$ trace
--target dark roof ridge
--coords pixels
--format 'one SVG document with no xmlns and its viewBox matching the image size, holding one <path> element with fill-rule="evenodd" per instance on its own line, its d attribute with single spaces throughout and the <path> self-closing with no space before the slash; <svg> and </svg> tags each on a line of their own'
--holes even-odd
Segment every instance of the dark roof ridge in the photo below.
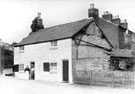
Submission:
<svg viewBox="0 0 135 94">
<path fill-rule="evenodd" d="M 79 22 L 85 20 L 89 20 L 89 18 L 86 18 L 84 19 L 79 20 L 68 22 L 66 23 L 53 26 L 51 26 L 43 29 L 48 29 L 54 27 L 65 25 L 72 23 Z M 92 16 L 90 19 L 92 20 L 93 18 Z"/>
</svg>

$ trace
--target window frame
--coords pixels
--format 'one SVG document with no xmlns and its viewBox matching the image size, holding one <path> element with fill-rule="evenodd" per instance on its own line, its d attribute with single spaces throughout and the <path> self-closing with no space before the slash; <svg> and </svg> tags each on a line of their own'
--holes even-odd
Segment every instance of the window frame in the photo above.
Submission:
<svg viewBox="0 0 135 94">
<path fill-rule="evenodd" d="M 24 44 L 23 46 L 19 46 L 19 50 L 23 51 L 24 49 Z"/>
<path fill-rule="evenodd" d="M 51 47 L 57 47 L 58 41 L 56 39 L 55 41 L 51 41 Z"/>
<path fill-rule="evenodd" d="M 57 62 L 51 62 L 50 65 L 50 73 L 57 73 Z"/>
<path fill-rule="evenodd" d="M 19 72 L 25 71 L 24 70 L 24 64 L 19 64 Z"/>
</svg>

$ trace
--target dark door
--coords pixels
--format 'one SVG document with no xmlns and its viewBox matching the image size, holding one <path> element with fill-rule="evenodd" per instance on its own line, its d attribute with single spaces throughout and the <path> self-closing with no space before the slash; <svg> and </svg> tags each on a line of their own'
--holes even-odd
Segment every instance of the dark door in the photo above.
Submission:
<svg viewBox="0 0 135 94">
<path fill-rule="evenodd" d="M 35 79 L 35 62 L 30 62 L 30 79 L 33 80 Z"/>
<path fill-rule="evenodd" d="M 68 60 L 63 60 L 63 80 L 64 82 L 68 82 L 69 80 L 69 67 Z"/>
</svg>

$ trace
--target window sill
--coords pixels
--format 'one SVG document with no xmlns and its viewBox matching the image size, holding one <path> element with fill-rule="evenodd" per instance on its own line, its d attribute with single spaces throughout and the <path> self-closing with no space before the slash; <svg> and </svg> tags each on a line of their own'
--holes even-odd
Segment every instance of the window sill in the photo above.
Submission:
<svg viewBox="0 0 135 94">
<path fill-rule="evenodd" d="M 23 69 L 22 71 L 19 71 L 19 73 L 25 73 Z"/>
<path fill-rule="evenodd" d="M 52 47 L 48 48 L 51 50 L 55 50 L 58 49 L 57 45 L 56 47 Z"/>
<path fill-rule="evenodd" d="M 24 53 L 23 49 L 22 51 L 19 51 L 19 53 Z"/>
<path fill-rule="evenodd" d="M 57 71 L 50 71 L 50 74 L 57 74 Z"/>
</svg>

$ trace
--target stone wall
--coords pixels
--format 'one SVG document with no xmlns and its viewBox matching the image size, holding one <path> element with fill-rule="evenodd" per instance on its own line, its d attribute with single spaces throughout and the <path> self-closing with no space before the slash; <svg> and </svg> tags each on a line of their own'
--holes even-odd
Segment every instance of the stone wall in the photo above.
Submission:
<svg viewBox="0 0 135 94">
<path fill-rule="evenodd" d="M 79 78 L 86 76 L 87 77 L 88 75 L 87 71 L 94 70 L 108 70 L 109 68 L 109 62 L 110 58 L 105 52 L 105 50 L 97 47 L 87 46 L 89 47 L 85 48 L 78 49 L 78 47 L 75 43 L 75 41 L 72 41 L 72 53 L 73 69 L 73 80 L 74 82 L 76 77 Z M 82 57 L 86 55 L 83 54 L 87 54 L 87 57 L 86 58 Z M 79 50 L 86 51 L 83 53 L 84 52 L 79 52 Z M 85 75 L 84 72 L 82 75 L 82 71 L 83 72 L 86 71 Z"/>
</svg>

